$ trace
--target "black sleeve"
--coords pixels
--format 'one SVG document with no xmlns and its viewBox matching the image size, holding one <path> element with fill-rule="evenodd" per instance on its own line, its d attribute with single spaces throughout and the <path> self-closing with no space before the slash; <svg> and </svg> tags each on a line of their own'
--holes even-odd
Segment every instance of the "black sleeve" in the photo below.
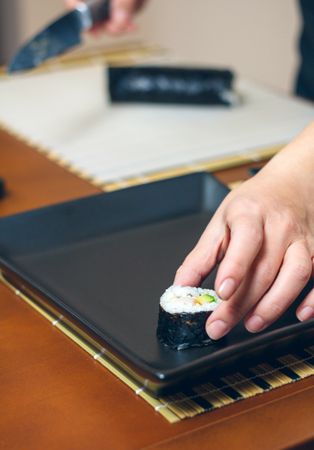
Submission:
<svg viewBox="0 0 314 450">
<path fill-rule="evenodd" d="M 300 4 L 303 20 L 303 28 L 300 39 L 300 54 L 301 58 L 299 71 L 296 83 L 296 93 L 297 95 L 308 99 L 314 101 L 314 0 L 300 0 Z"/>
</svg>

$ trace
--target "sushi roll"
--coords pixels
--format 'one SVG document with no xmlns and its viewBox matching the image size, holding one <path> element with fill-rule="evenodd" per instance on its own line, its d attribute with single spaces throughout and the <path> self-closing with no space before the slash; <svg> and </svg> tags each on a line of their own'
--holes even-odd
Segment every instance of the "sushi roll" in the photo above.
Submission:
<svg viewBox="0 0 314 450">
<path fill-rule="evenodd" d="M 210 344 L 211 341 L 205 330 L 205 323 L 210 314 L 214 311 L 221 301 L 215 291 L 211 290 L 194 287 L 170 286 L 164 293 L 160 299 L 159 319 L 158 323 L 157 334 L 158 339 L 165 345 L 176 350 L 182 350 L 191 347 L 198 347 Z"/>
</svg>

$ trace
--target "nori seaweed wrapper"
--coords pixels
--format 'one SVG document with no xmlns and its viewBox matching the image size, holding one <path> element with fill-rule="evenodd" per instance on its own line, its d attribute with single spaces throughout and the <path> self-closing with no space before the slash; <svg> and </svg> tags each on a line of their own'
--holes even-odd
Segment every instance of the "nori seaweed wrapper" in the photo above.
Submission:
<svg viewBox="0 0 314 450">
<path fill-rule="evenodd" d="M 229 106 L 233 104 L 234 94 L 232 90 L 234 75 L 230 70 L 226 70 L 202 68 L 169 67 L 163 66 L 133 66 L 131 67 L 113 67 L 109 68 L 109 91 L 112 102 L 126 102 L 149 103 L 199 105 L 220 105 Z"/>
<path fill-rule="evenodd" d="M 159 318 L 157 332 L 158 339 L 165 345 L 175 350 L 181 350 L 193 347 L 199 347 L 208 345 L 212 342 L 205 331 L 205 324 L 207 319 L 212 312 L 212 311 L 199 312 L 195 313 L 179 313 L 173 314 L 166 312 L 160 305 L 159 314 Z"/>
</svg>

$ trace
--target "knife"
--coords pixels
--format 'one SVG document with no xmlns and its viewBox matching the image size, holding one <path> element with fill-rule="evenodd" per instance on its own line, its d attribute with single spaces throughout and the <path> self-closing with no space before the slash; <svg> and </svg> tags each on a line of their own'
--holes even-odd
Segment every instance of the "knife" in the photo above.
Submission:
<svg viewBox="0 0 314 450">
<path fill-rule="evenodd" d="M 110 0 L 90 0 L 88 1 L 79 3 L 77 7 L 72 11 L 62 16 L 50 24 L 43 30 L 33 37 L 23 46 L 20 49 L 10 62 L 7 70 L 10 73 L 31 69 L 36 67 L 46 60 L 62 54 L 72 48 L 82 43 L 82 33 L 89 30 L 98 24 L 107 20 L 110 15 Z"/>
</svg>

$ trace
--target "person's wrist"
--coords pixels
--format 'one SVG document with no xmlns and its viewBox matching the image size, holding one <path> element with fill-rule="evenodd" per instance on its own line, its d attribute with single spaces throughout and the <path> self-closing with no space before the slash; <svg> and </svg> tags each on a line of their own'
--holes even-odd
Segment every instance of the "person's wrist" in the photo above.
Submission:
<svg viewBox="0 0 314 450">
<path fill-rule="evenodd" d="M 263 169 L 260 173 L 261 176 L 267 177 L 273 181 L 277 179 L 282 183 L 286 183 L 287 190 L 292 189 L 297 193 L 308 200 L 313 199 L 314 191 L 313 172 L 314 174 L 314 122 L 312 122 L 301 135 L 288 145 L 274 157 L 272 159 Z"/>
<path fill-rule="evenodd" d="M 272 163 L 282 168 L 283 171 L 289 171 L 300 178 L 300 173 L 313 173 L 314 167 L 314 120 L 299 136 L 292 141 L 280 152 L 273 158 Z"/>
</svg>

